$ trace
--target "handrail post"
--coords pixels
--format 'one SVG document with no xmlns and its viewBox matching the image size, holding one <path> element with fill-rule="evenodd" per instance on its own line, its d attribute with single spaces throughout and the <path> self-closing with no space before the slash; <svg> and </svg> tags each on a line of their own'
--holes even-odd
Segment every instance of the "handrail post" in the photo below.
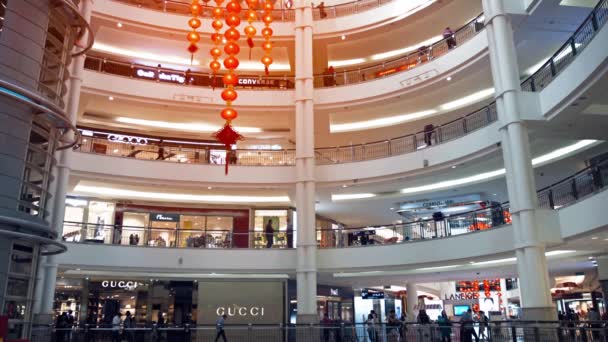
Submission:
<svg viewBox="0 0 608 342">
<path fill-rule="evenodd" d="M 388 155 L 391 156 L 392 156 L 392 146 L 391 141 L 393 141 L 389 139 L 387 142 L 388 144 Z"/>
<path fill-rule="evenodd" d="M 571 188 L 572 194 L 575 200 L 577 200 L 579 197 L 578 192 L 576 186 L 576 178 L 573 178 L 571 182 Z"/>
<path fill-rule="evenodd" d="M 555 209 L 554 198 L 553 194 L 553 190 L 551 188 L 548 193 L 548 195 L 549 205 L 551 209 Z"/>
<path fill-rule="evenodd" d="M 550 61 L 550 66 L 551 74 L 553 77 L 556 76 L 557 73 L 553 58 L 551 58 Z"/>
<path fill-rule="evenodd" d="M 492 122 L 491 117 L 491 113 L 489 105 L 488 107 L 487 105 L 485 109 L 486 111 L 486 118 L 487 124 L 490 124 Z"/>
<path fill-rule="evenodd" d="M 572 50 L 573 56 L 576 56 L 577 54 L 576 46 L 574 38 L 574 36 L 570 38 L 570 45 Z"/>
<path fill-rule="evenodd" d="M 598 31 L 599 26 L 597 20 L 597 18 L 595 10 L 592 13 L 591 18 L 592 26 L 594 31 Z"/>
<path fill-rule="evenodd" d="M 536 92 L 536 88 L 534 76 L 533 74 L 530 78 L 530 87 L 532 92 Z"/>
<path fill-rule="evenodd" d="M 467 134 L 468 131 L 466 121 L 466 117 L 464 118 L 462 118 L 462 125 L 464 134 Z"/>
</svg>

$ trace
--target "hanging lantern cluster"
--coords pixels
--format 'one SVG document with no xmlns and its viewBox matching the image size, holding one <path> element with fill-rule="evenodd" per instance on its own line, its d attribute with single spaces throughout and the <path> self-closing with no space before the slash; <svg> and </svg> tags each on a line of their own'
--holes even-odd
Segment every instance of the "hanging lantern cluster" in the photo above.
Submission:
<svg viewBox="0 0 608 342">
<path fill-rule="evenodd" d="M 213 85 L 215 85 L 216 74 L 218 73 L 221 67 L 219 60 L 222 54 L 222 51 L 220 47 L 222 40 L 221 30 L 223 26 L 222 19 L 224 15 L 224 10 L 221 6 L 223 0 L 215 0 L 216 6 L 213 8 L 212 13 L 213 14 L 212 27 L 215 32 L 211 35 L 211 39 L 213 46 L 210 51 L 212 59 L 209 64 L 209 68 L 210 68 L 213 74 Z"/>
<path fill-rule="evenodd" d="M 237 99 L 237 93 L 234 88 L 238 81 L 238 77 L 235 71 L 240 63 L 237 57 L 241 49 L 238 43 L 240 34 L 237 28 L 240 24 L 241 20 L 240 16 L 241 6 L 237 0 L 230 0 L 226 5 L 225 23 L 228 27 L 224 33 L 224 37 L 226 40 L 224 47 L 224 51 L 227 56 L 222 63 L 228 72 L 222 76 L 225 87 L 221 95 L 222 99 L 226 102 L 226 106 L 221 112 L 221 116 L 225 121 L 224 127 L 214 134 L 215 138 L 223 144 L 224 144 L 227 152 L 227 159 L 225 172 L 228 173 L 228 164 L 234 161 L 232 147 L 237 141 L 242 139 L 241 135 L 233 129 L 231 122 L 238 117 L 237 111 L 232 107 L 232 103 Z"/>
<path fill-rule="evenodd" d="M 192 17 L 189 19 L 188 24 L 191 29 L 187 36 L 187 40 L 189 41 L 188 51 L 190 52 L 191 56 L 191 62 L 192 62 L 194 55 L 198 50 L 197 44 L 200 40 L 200 34 L 196 31 L 201 25 L 201 21 L 198 17 L 202 14 L 202 6 L 200 5 L 198 0 L 192 0 L 190 7 Z"/>
<path fill-rule="evenodd" d="M 264 42 L 261 48 L 264 50 L 264 54 L 261 60 L 262 63 L 265 67 L 265 72 L 267 76 L 269 73 L 269 67 L 273 62 L 271 55 L 272 48 L 273 46 L 270 40 L 273 34 L 273 30 L 270 28 L 273 18 L 272 12 L 274 8 L 274 2 L 271 0 L 264 0 L 263 9 L 263 13 L 262 20 L 265 26 L 261 31 Z"/>
<path fill-rule="evenodd" d="M 244 28 L 244 32 L 247 38 L 247 43 L 250 49 L 249 57 L 251 60 L 251 50 L 254 46 L 253 38 L 257 32 L 256 28 L 251 24 L 257 19 L 257 15 L 256 10 L 258 4 L 258 0 L 247 0 L 248 9 L 246 13 L 245 17 L 248 23 L 248 25 Z"/>
</svg>

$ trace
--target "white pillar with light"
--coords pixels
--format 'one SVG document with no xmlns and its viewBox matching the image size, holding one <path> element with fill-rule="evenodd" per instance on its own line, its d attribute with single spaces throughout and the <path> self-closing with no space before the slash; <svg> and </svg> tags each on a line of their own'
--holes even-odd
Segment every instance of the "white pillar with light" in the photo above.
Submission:
<svg viewBox="0 0 608 342">
<path fill-rule="evenodd" d="M 318 323 L 319 319 L 317 314 L 316 303 L 317 272 L 316 257 L 317 248 L 315 230 L 315 190 L 314 169 L 315 165 L 314 152 L 313 66 L 312 39 L 312 8 L 310 0 L 296 0 L 294 5 L 295 17 L 295 66 L 296 74 L 295 78 L 296 146 L 296 203 L 298 215 L 297 256 L 297 302 L 298 308 L 297 323 Z"/>
<path fill-rule="evenodd" d="M 62 235 L 64 215 L 65 211 L 65 201 L 67 193 L 70 171 L 70 165 L 71 149 L 58 151 L 58 162 L 56 165 L 53 197 L 52 222 L 52 226 L 57 230 L 58 238 L 61 239 Z M 86 56 L 83 54 L 72 58 L 70 69 L 69 90 L 66 96 L 66 112 L 72 124 L 76 126 L 77 120 L 81 89 L 83 78 L 84 65 Z M 58 266 L 54 256 L 48 256 L 45 263 L 40 266 L 45 267 L 44 276 L 44 282 L 39 281 L 37 285 L 43 285 L 43 290 L 36 290 L 37 295 L 41 295 L 40 302 L 40 315 L 52 314 L 55 291 L 57 272 Z M 81 0 L 80 9 L 81 14 L 86 21 L 90 23 L 93 5 L 93 0 Z M 85 44 L 88 40 L 88 30 L 81 38 L 79 42 Z M 77 46 L 75 53 L 80 49 Z M 71 131 L 69 138 L 72 139 Z"/>
<path fill-rule="evenodd" d="M 552 305 L 544 243 L 538 233 L 539 229 L 537 216 L 538 202 L 536 194 L 536 187 L 531 160 L 528 131 L 520 111 L 520 107 L 522 92 L 519 80 L 519 71 L 510 18 L 501 0 L 482 0 L 483 8 L 486 21 L 486 26 L 498 116 L 501 125 L 500 130 L 504 162 L 506 170 L 506 178 L 516 245 L 517 266 L 520 282 L 522 301 L 522 318 L 526 320 L 549 320 L 557 318 Z"/>
</svg>

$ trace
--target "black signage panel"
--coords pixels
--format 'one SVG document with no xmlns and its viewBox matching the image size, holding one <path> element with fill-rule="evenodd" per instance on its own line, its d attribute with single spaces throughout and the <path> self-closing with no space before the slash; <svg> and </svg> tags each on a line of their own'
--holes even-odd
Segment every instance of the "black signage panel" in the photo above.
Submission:
<svg viewBox="0 0 608 342">
<path fill-rule="evenodd" d="M 179 222 L 180 220 L 180 215 L 178 214 L 155 213 L 150 213 L 150 221 L 171 222 Z"/>
<path fill-rule="evenodd" d="M 361 295 L 362 299 L 381 299 L 385 298 L 385 294 L 384 291 L 382 291 L 375 289 L 371 289 L 367 288 L 362 290 Z"/>
</svg>

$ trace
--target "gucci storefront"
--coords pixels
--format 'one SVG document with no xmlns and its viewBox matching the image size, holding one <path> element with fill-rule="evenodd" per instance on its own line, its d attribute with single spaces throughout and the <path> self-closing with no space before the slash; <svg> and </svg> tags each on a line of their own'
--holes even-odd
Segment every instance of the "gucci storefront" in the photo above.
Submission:
<svg viewBox="0 0 608 342">
<path fill-rule="evenodd" d="M 232 281 L 198 280 L 191 281 L 181 280 L 130 279 L 97 278 L 91 279 L 62 278 L 57 281 L 55 308 L 56 314 L 72 310 L 78 322 L 99 325 L 109 324 L 117 311 L 124 316 L 128 310 L 139 326 L 148 326 L 153 323 L 161 323 L 180 326 L 186 323 L 213 326 L 219 316 L 227 314 L 226 325 L 269 324 L 277 325 L 286 323 L 286 304 L 287 282 L 279 280 L 258 281 L 254 280 L 236 280 Z"/>
</svg>

